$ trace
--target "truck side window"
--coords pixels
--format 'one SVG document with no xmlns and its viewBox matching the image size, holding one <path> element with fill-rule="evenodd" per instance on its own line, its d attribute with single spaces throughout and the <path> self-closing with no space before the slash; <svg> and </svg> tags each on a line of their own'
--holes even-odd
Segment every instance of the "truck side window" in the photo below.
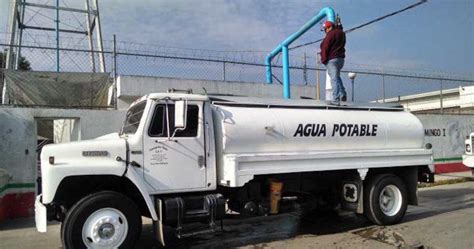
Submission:
<svg viewBox="0 0 474 249">
<path fill-rule="evenodd" d="M 165 115 L 166 114 L 165 105 L 157 105 L 155 109 L 155 111 L 153 115 L 153 119 L 149 130 L 149 135 L 155 137 L 167 137 L 167 131 Z"/>
<path fill-rule="evenodd" d="M 156 137 L 168 137 L 166 124 L 166 105 L 162 104 L 156 106 L 151 125 L 149 131 L 149 136 Z M 174 137 L 196 137 L 198 132 L 199 114 L 199 107 L 196 105 L 188 105 L 187 110 L 187 116 L 186 129 L 177 131 Z M 175 131 L 174 122 L 174 105 L 170 104 L 168 106 L 169 110 L 170 130 L 171 134 Z"/>
</svg>

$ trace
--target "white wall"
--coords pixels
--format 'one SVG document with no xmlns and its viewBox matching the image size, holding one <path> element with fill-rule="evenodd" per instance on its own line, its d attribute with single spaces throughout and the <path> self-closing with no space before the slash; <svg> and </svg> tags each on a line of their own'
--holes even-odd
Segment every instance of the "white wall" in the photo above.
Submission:
<svg viewBox="0 0 474 249">
<path fill-rule="evenodd" d="M 53 120 L 53 129 L 54 143 L 64 143 L 81 140 L 80 139 L 80 120 L 78 119 L 57 119 Z"/>
<path fill-rule="evenodd" d="M 125 111 L 104 110 L 57 109 L 0 107 L 0 167 L 6 170 L 12 176 L 11 183 L 31 183 L 35 182 L 36 172 L 36 155 L 37 135 L 35 118 L 74 118 L 79 120 L 80 126 L 81 140 L 94 138 L 106 134 L 119 131 L 125 116 Z"/>
<path fill-rule="evenodd" d="M 461 157 L 464 152 L 464 140 L 470 133 L 474 131 L 474 115 L 447 115 L 425 114 L 419 114 L 415 115 L 421 120 L 425 129 L 425 142 L 433 144 L 434 158 L 437 159 L 459 157 Z"/>
<path fill-rule="evenodd" d="M 282 86 L 276 82 L 272 84 L 262 83 L 255 83 L 233 82 L 224 81 L 198 80 L 158 77 L 134 76 L 128 76 L 120 75 L 118 78 L 117 88 L 118 104 L 119 109 L 126 109 L 131 102 L 144 95 L 151 93 L 166 92 L 171 88 L 183 90 L 192 89 L 193 93 L 200 94 L 204 93 L 223 94 L 229 94 L 249 96 L 253 97 L 282 98 L 283 93 Z M 300 98 L 300 96 L 311 97 L 316 97 L 316 88 L 313 86 L 291 85 L 291 98 Z"/>
</svg>

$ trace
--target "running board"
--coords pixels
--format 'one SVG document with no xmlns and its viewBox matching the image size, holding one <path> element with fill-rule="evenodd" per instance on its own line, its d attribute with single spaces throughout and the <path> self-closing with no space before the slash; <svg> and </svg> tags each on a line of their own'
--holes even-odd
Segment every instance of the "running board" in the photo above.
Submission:
<svg viewBox="0 0 474 249">
<path fill-rule="evenodd" d="M 177 235 L 176 233 L 177 238 L 181 239 L 184 238 L 188 238 L 193 236 L 207 234 L 216 232 L 214 228 L 210 228 L 208 229 L 201 230 L 186 232 L 182 233 L 184 232 L 177 231 Z"/>
</svg>

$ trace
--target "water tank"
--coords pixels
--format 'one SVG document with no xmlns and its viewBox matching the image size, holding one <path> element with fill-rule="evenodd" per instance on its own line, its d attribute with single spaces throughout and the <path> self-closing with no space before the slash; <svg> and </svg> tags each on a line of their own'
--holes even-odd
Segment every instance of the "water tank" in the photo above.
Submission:
<svg viewBox="0 0 474 249">
<path fill-rule="evenodd" d="M 224 154 L 297 152 L 364 150 L 418 149 L 424 147 L 424 133 L 422 124 L 413 114 L 400 108 L 357 108 L 349 107 L 325 108 L 324 106 L 240 105 L 221 103 L 214 103 L 213 108 L 216 142 L 219 151 Z"/>
</svg>

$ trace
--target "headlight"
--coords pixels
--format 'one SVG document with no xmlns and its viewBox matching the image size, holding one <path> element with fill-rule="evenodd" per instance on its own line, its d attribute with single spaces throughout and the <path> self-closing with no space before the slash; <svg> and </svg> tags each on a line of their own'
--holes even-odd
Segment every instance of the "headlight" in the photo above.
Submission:
<svg viewBox="0 0 474 249">
<path fill-rule="evenodd" d="M 471 145 L 470 144 L 466 144 L 466 148 L 465 149 L 467 153 L 471 153 Z"/>
</svg>

